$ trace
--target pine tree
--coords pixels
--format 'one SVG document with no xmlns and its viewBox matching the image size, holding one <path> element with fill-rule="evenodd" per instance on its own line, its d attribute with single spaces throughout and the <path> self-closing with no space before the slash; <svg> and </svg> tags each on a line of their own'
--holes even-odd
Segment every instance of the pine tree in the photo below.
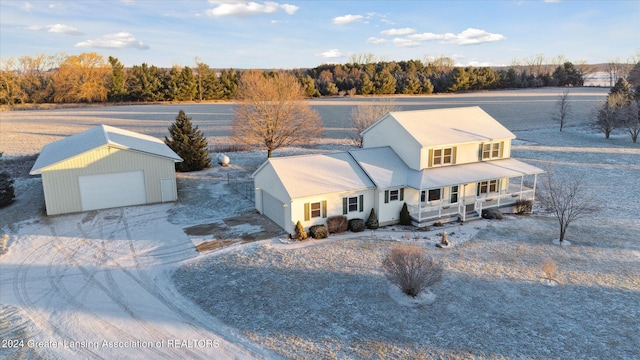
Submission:
<svg viewBox="0 0 640 360">
<path fill-rule="evenodd" d="M 184 160 L 180 163 L 176 163 L 176 170 L 183 172 L 196 171 L 211 167 L 211 159 L 208 152 L 208 144 L 207 140 L 197 126 L 193 126 L 191 117 L 187 117 L 184 111 L 181 109 L 175 121 L 168 129 L 172 139 L 168 139 L 165 135 L 165 143 Z"/>
<path fill-rule="evenodd" d="M 406 203 L 404 203 L 400 213 L 400 224 L 403 225 L 411 225 L 412 223 L 411 217 Z"/>
<path fill-rule="evenodd" d="M 13 182 L 14 182 L 9 173 L 3 171 L 0 175 L 0 208 L 7 206 L 13 202 L 15 197 Z"/>
</svg>

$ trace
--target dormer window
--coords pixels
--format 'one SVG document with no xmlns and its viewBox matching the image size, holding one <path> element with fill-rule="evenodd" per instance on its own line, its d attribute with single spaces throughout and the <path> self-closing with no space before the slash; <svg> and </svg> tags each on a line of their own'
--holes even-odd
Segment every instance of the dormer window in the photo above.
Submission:
<svg viewBox="0 0 640 360">
<path fill-rule="evenodd" d="M 437 148 L 433 149 L 432 162 L 432 166 L 440 166 L 451 165 L 453 162 L 453 155 L 454 149 L 451 147 L 447 147 L 445 148 Z"/>
<path fill-rule="evenodd" d="M 500 142 L 496 142 L 494 143 L 487 143 L 483 144 L 482 149 L 482 160 L 489 160 L 496 159 L 500 158 L 501 150 L 501 144 Z"/>
</svg>

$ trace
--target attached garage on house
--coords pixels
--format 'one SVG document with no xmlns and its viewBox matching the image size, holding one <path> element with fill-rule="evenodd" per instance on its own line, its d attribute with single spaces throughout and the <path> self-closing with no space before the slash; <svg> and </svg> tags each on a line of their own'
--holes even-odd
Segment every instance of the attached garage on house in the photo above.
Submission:
<svg viewBox="0 0 640 360">
<path fill-rule="evenodd" d="M 175 163 L 183 160 L 159 139 L 149 136 L 105 125 L 101 125 L 47 145 L 43 149 L 30 172 L 31 176 L 41 174 L 47 213 L 52 215 L 108 208 L 177 201 L 177 190 L 175 176 Z"/>
</svg>

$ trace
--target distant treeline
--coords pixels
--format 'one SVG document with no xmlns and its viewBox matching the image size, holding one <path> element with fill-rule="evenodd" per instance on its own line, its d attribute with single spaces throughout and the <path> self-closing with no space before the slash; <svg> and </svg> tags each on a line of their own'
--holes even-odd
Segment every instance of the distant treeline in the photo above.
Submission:
<svg viewBox="0 0 640 360">
<path fill-rule="evenodd" d="M 0 82 L 0 105 L 55 103 L 197 101 L 234 99 L 242 70 L 226 69 L 213 69 L 196 59 L 195 66 L 175 66 L 169 70 L 144 63 L 126 69 L 117 58 L 111 56 L 105 61 L 104 57 L 96 53 L 83 53 L 78 55 L 42 55 L 3 59 Z M 512 66 L 508 68 L 474 67 L 455 67 L 452 58 L 441 57 L 428 61 L 413 60 L 405 61 L 355 61 L 345 64 L 322 65 L 311 69 L 285 70 L 296 74 L 309 97 L 351 95 L 422 94 L 447 93 L 463 91 L 552 86 L 583 86 L 589 70 L 585 64 L 575 65 L 568 61 L 558 65 L 531 64 L 527 66 Z"/>
</svg>

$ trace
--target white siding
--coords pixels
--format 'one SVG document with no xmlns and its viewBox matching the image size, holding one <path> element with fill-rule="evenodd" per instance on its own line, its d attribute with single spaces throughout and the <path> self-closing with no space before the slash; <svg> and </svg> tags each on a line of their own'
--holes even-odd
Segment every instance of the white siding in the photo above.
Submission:
<svg viewBox="0 0 640 360">
<path fill-rule="evenodd" d="M 411 168 L 417 170 L 421 170 L 421 146 L 394 118 L 388 117 L 380 121 L 366 131 L 363 136 L 363 147 L 366 148 L 390 146 L 407 165 Z"/>
<path fill-rule="evenodd" d="M 348 197 L 356 197 L 363 196 L 362 211 L 348 212 L 346 215 L 348 219 L 360 218 L 366 221 L 374 204 L 375 190 L 369 190 L 357 191 L 338 194 L 330 194 L 294 199 L 291 204 L 291 217 L 290 228 L 284 228 L 287 232 L 292 233 L 296 223 L 300 221 L 307 230 L 310 226 L 322 224 L 326 225 L 327 218 L 332 216 L 343 215 L 343 198 Z M 326 200 L 326 214 L 321 214 L 321 216 L 316 218 L 311 218 L 305 221 L 305 204 L 318 203 Z"/>
</svg>

